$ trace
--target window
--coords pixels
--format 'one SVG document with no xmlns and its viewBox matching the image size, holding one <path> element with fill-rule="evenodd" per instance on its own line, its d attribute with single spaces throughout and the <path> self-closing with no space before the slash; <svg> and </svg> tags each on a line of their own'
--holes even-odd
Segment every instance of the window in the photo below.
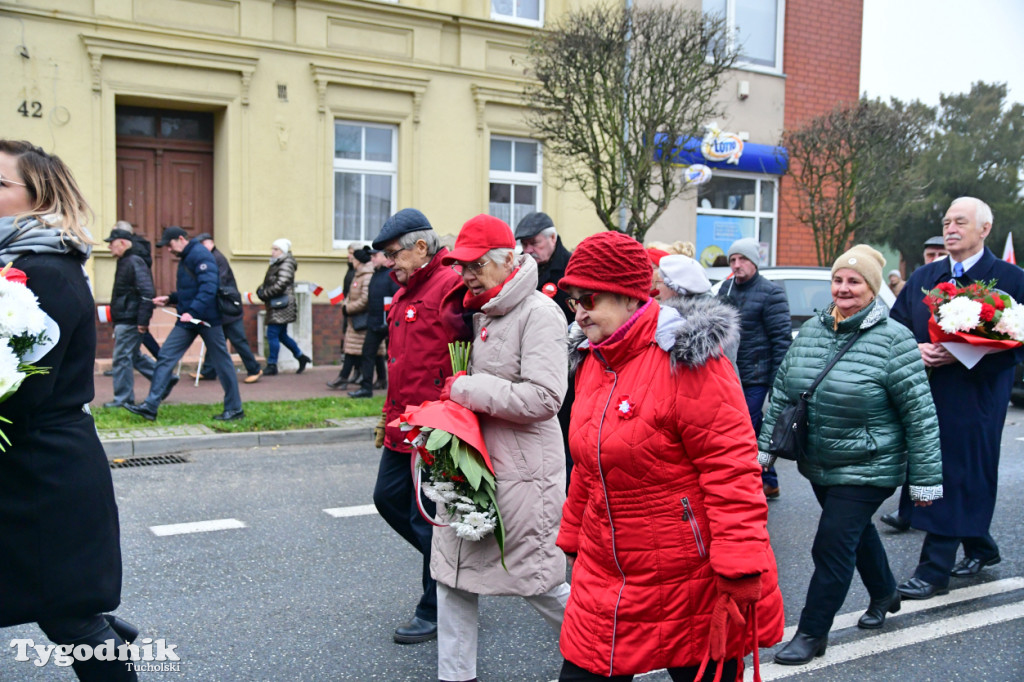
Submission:
<svg viewBox="0 0 1024 682">
<path fill-rule="evenodd" d="M 725 17 L 732 46 L 738 49 L 737 65 L 777 73 L 781 72 L 783 32 L 784 0 L 703 0 L 703 13 L 714 14 Z"/>
<path fill-rule="evenodd" d="M 544 8 L 542 0 L 491 0 L 491 13 L 492 19 L 541 26 Z"/>
<path fill-rule="evenodd" d="M 529 140 L 492 137 L 490 145 L 490 186 L 489 213 L 507 223 L 514 229 L 519 220 L 528 213 L 539 210 L 541 189 L 541 157 L 540 144 Z"/>
<path fill-rule="evenodd" d="M 364 242 L 372 239 L 392 212 L 395 201 L 397 177 L 397 127 L 337 121 L 335 125 L 334 182 L 334 229 L 333 238 L 335 248 L 343 248 L 353 241 Z"/>
<path fill-rule="evenodd" d="M 741 238 L 756 238 L 761 244 L 762 265 L 768 265 L 774 262 L 774 240 L 776 229 L 777 182 L 773 179 L 741 174 L 731 175 L 717 171 L 709 182 L 699 187 L 697 202 L 697 259 L 707 267 L 714 266 L 717 256 L 724 256 L 732 242 Z"/>
</svg>

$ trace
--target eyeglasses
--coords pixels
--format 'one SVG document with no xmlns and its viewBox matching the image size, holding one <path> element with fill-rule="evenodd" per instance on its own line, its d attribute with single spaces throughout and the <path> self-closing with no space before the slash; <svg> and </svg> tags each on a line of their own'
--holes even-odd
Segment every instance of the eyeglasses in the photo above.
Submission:
<svg viewBox="0 0 1024 682">
<path fill-rule="evenodd" d="M 399 253 L 407 249 L 405 247 L 401 247 L 397 249 L 392 251 L 386 251 L 388 250 L 383 251 L 384 256 L 387 260 L 394 261 Z"/>
<path fill-rule="evenodd" d="M 480 262 L 468 263 L 456 262 L 450 266 L 452 270 L 461 275 L 465 272 L 468 272 L 475 275 L 479 274 L 487 264 L 488 261 L 478 261 Z"/>
<path fill-rule="evenodd" d="M 566 303 L 571 312 L 576 312 L 578 306 L 589 312 L 593 310 L 596 304 L 596 299 L 603 294 L 600 292 L 588 292 L 577 298 L 570 297 L 566 299 Z"/>
<path fill-rule="evenodd" d="M 0 186 L 7 184 L 14 185 L 22 186 L 27 188 L 27 184 L 25 183 L 15 181 L 5 177 L 0 173 Z"/>
</svg>

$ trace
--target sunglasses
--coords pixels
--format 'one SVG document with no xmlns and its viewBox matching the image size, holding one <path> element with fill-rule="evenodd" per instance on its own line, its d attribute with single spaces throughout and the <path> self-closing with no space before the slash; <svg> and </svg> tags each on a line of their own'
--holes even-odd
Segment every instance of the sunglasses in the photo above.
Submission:
<svg viewBox="0 0 1024 682">
<path fill-rule="evenodd" d="M 576 312 L 578 306 L 587 311 L 591 311 L 595 308 L 597 298 L 602 295 L 602 292 L 588 292 L 577 298 L 570 297 L 566 299 L 566 303 L 571 312 Z"/>
<path fill-rule="evenodd" d="M 26 183 L 24 183 L 15 181 L 5 177 L 0 173 L 0 186 L 7 184 L 10 185 L 16 185 L 28 188 Z"/>
<path fill-rule="evenodd" d="M 466 271 L 475 275 L 480 273 L 484 269 L 487 264 L 487 261 L 478 261 L 480 262 L 468 263 L 456 262 L 450 266 L 452 270 L 461 275 Z"/>
</svg>

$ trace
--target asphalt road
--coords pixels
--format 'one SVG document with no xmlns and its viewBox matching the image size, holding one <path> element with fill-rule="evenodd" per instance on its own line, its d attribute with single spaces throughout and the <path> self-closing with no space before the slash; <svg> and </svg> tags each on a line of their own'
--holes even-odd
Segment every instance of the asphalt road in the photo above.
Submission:
<svg viewBox="0 0 1024 682">
<path fill-rule="evenodd" d="M 195 450 L 187 462 L 113 471 L 122 520 L 124 564 L 123 617 L 143 627 L 143 637 L 166 640 L 181 658 L 178 671 L 144 673 L 142 679 L 222 681 L 347 680 L 419 681 L 436 679 L 436 644 L 398 645 L 391 641 L 392 628 L 411 617 L 419 584 L 416 555 L 369 509 L 378 453 L 367 442 L 343 446 L 295 446 L 241 450 Z M 1024 487 L 1024 438 L 1024 410 L 1011 408 L 1004 435 L 999 502 L 992 531 L 1001 545 L 1003 561 L 972 579 L 954 581 L 951 596 L 907 606 L 880 631 L 859 631 L 853 624 L 869 601 L 857 577 L 831 636 L 829 650 L 814 670 L 773 666 L 770 651 L 762 651 L 764 679 L 825 680 L 963 680 L 1004 682 L 1024 680 L 1024 536 L 1020 492 Z M 553 633 L 521 599 L 482 598 L 479 678 L 485 682 L 554 680 L 561 661 Z M 797 622 L 811 569 L 810 548 L 818 513 L 810 488 L 789 462 L 780 468 L 782 497 L 770 503 L 770 525 L 790 627 Z M 71 669 L 14 660 L 16 649 L 0 646 L 0 680 L 73 680 Z M 909 577 L 915 567 L 922 534 L 882 534 L 897 580 Z M 237 528 L 173 534 L 175 524 L 227 520 Z M 24 638 L 46 643 L 34 624 L 0 630 L 0 641 Z M 637 678 L 654 682 L 669 680 L 662 671 Z M 335 516 L 323 510 L 346 509 L 351 516 Z M 882 512 L 895 508 L 895 498 L 883 506 Z"/>
</svg>

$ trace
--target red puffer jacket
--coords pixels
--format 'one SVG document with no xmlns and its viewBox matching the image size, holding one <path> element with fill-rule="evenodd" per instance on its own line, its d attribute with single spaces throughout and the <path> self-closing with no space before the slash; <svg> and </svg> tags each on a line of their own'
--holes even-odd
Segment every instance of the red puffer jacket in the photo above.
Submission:
<svg viewBox="0 0 1024 682">
<path fill-rule="evenodd" d="M 446 378 L 452 375 L 448 343 L 452 341 L 441 322 L 441 302 L 451 289 L 462 282 L 461 277 L 449 268 L 441 265 L 441 260 L 449 251 L 442 247 L 427 265 L 413 273 L 406 285 L 395 294 L 388 315 L 389 336 L 388 351 L 388 390 L 384 405 L 386 420 L 390 424 L 410 405 L 419 405 L 425 401 L 437 400 Z M 386 448 L 402 452 L 410 452 L 410 447 L 399 427 L 387 426 L 385 434 Z"/>
<path fill-rule="evenodd" d="M 725 319 L 683 320 L 675 311 L 653 303 L 638 312 L 624 336 L 592 349 L 577 335 L 572 361 L 579 361 L 569 437 L 574 466 L 557 544 L 567 553 L 577 553 L 559 646 L 565 659 L 602 676 L 634 674 L 662 668 L 699 665 L 707 652 L 709 625 L 717 594 L 714 580 L 761 573 L 761 597 L 757 607 L 757 642 L 765 648 L 781 640 L 784 615 L 775 562 L 766 526 L 767 506 L 762 490 L 755 438 L 739 381 L 717 342 Z M 726 648 L 730 659 L 752 651 L 751 623 L 744 632 L 732 627 Z"/>
</svg>

